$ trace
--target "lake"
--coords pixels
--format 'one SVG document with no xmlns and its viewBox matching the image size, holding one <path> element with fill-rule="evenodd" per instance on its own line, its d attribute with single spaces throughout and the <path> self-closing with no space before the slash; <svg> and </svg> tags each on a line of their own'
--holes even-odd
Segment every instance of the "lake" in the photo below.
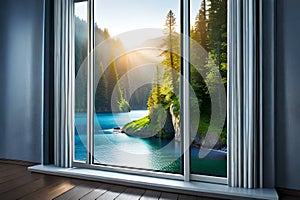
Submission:
<svg viewBox="0 0 300 200">
<path fill-rule="evenodd" d="M 181 162 L 182 154 L 182 147 L 180 142 L 152 137 L 145 139 L 126 135 L 126 134 L 113 132 L 113 129 L 117 127 L 122 127 L 130 121 L 142 118 L 148 114 L 148 110 L 134 110 L 128 113 L 99 113 L 95 115 L 94 121 L 95 125 L 94 146 L 94 164 L 126 167 L 130 168 L 143 169 L 155 171 L 160 171 L 172 173 L 182 173 L 182 169 L 183 163 Z M 211 175 L 215 176 L 226 177 L 227 173 L 227 153 L 222 151 L 214 150 L 210 150 L 208 154 L 203 158 L 200 156 L 202 152 L 197 148 L 192 146 L 190 149 L 191 153 L 191 172 L 196 174 Z M 75 136 L 75 160 L 85 161 L 86 157 L 86 114 L 82 113 L 75 113 L 75 127 L 76 131 Z"/>
</svg>

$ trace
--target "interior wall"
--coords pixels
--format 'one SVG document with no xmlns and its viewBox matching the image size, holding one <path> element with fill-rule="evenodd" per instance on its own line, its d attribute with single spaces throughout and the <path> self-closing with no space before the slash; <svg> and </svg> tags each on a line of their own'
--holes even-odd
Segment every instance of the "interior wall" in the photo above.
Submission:
<svg viewBox="0 0 300 200">
<path fill-rule="evenodd" d="M 263 99 L 262 97 L 263 105 L 263 109 L 262 113 L 263 121 L 263 165 L 264 169 L 263 174 L 263 186 L 269 188 L 275 188 L 275 157 L 274 153 L 275 149 L 274 118 L 275 106 L 274 95 L 275 91 L 274 84 L 274 77 L 275 71 L 274 67 L 275 63 L 275 37 L 274 39 L 275 28 L 276 0 L 261 0 L 262 12 L 262 23 L 260 26 L 263 34 L 261 36 L 260 43 L 262 50 L 260 56 L 261 56 L 263 87 Z"/>
<path fill-rule="evenodd" d="M 0 60 L 0 92 L 1 96 L 0 101 L 0 158 L 22 160 L 34 162 L 40 162 L 41 148 L 42 114 L 43 115 L 42 105 L 43 99 L 43 4 L 43 0 L 1 0 L 0 3 Z"/>
<path fill-rule="evenodd" d="M 277 0 L 277 61 L 276 66 L 277 70 L 276 81 L 276 116 L 275 120 L 276 138 L 276 183 L 277 187 L 280 187 L 300 190 L 300 152 L 299 154 L 300 146 L 300 77 L 300 17 L 300 11 L 299 13 L 300 4 L 300 0 Z"/>
</svg>

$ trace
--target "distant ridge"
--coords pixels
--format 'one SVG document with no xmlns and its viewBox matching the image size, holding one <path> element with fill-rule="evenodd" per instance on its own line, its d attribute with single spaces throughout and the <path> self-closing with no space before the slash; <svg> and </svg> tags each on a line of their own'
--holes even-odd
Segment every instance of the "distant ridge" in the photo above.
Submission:
<svg viewBox="0 0 300 200">
<path fill-rule="evenodd" d="M 139 48 L 143 48 L 152 47 L 162 48 L 162 44 L 164 43 L 164 36 L 159 37 L 150 39 L 149 39 L 145 41 L 140 45 L 139 44 Z"/>
</svg>

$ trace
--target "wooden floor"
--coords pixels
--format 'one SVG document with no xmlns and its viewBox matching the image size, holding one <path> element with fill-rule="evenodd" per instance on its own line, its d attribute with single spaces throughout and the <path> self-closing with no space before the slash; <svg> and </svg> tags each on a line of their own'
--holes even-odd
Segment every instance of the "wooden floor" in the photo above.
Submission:
<svg viewBox="0 0 300 200">
<path fill-rule="evenodd" d="M 112 200 L 110 199 L 125 200 L 139 200 L 137 199 L 146 200 L 177 200 L 213 200 L 213 198 L 202 197 L 198 196 L 191 196 L 180 194 L 163 192 L 123 186 L 90 181 L 46 175 L 27 172 L 28 163 L 18 163 L 4 162 L 0 160 L 0 200 L 20 199 L 29 200 L 45 200 L 50 199 L 65 200 L 69 199 L 70 200 L 82 199 L 86 200 L 95 199 Z"/>
<path fill-rule="evenodd" d="M 19 162 L 3 160 L 0 159 L 0 200 L 26 199 L 27 200 L 48 200 L 46 199 L 70 200 L 83 199 L 81 200 L 99 199 L 108 200 L 112 199 L 123 200 L 159 200 L 215 200 L 217 199 L 198 196 L 192 196 L 180 194 L 157 191 L 111 184 L 68 178 L 34 173 L 30 173 L 26 168 L 32 164 L 24 162 Z M 296 191 L 279 188 L 277 189 L 280 199 L 287 200 L 296 200 L 300 199 L 300 191 Z"/>
<path fill-rule="evenodd" d="M 300 191 L 296 190 L 292 190 L 283 188 L 277 188 L 277 192 L 279 196 L 279 199 L 282 200 L 280 199 L 287 200 L 299 200 L 300 198 Z"/>
</svg>

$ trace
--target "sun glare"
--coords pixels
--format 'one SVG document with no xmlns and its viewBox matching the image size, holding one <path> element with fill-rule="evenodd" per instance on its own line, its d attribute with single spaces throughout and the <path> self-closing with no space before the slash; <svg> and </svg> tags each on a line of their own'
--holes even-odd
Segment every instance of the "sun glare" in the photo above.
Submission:
<svg viewBox="0 0 300 200">
<path fill-rule="evenodd" d="M 170 9 L 174 12 L 176 19 L 176 24 L 175 28 L 178 33 L 180 32 L 180 6 L 178 0 L 149 0 L 145 1 L 135 0 L 131 0 L 130 2 L 121 0 L 114 0 L 113 5 L 110 0 L 95 0 L 95 23 L 102 29 L 107 29 L 111 37 L 119 38 L 126 49 L 131 49 L 138 48 L 143 45 L 143 42 L 155 38 L 162 37 L 165 20 L 166 15 Z M 81 19 L 87 21 L 86 17 L 87 15 L 87 8 L 85 3 L 81 1 L 82 6 L 77 6 L 75 9 L 75 15 Z M 194 6 L 190 6 L 196 9 L 191 9 L 191 16 L 196 16 L 201 3 L 201 1 L 191 2 Z M 191 19 L 192 26 L 195 19 Z"/>
</svg>

